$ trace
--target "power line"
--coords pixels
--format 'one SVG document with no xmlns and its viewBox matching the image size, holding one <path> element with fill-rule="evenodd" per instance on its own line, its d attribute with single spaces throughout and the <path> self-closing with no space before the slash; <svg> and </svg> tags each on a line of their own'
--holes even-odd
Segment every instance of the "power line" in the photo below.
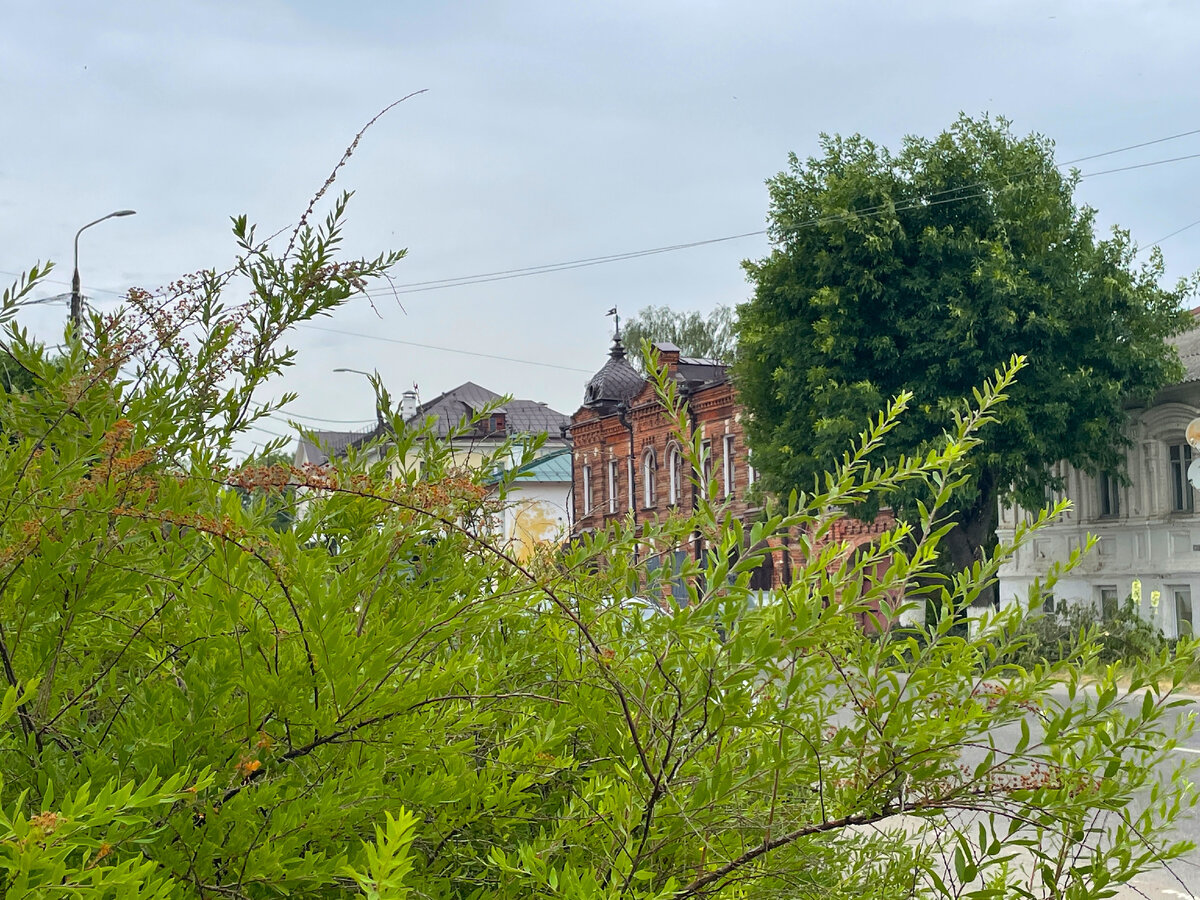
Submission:
<svg viewBox="0 0 1200 900">
<path fill-rule="evenodd" d="M 1200 134 L 1200 129 L 1194 129 L 1160 138 L 1086 156 L 1078 157 L 1056 165 L 1060 167 L 1100 158 L 1173 140 L 1194 135 Z"/>
<path fill-rule="evenodd" d="M 260 431 L 273 437 L 288 440 L 294 439 L 294 436 L 281 434 L 262 427 L 256 424 L 251 424 L 246 427 L 255 430 Z"/>
<path fill-rule="evenodd" d="M 1081 179 L 1152 167 L 1177 162 L 1198 158 L 1200 158 L 1200 153 L 1195 153 L 1167 159 L 1157 160 L 1144 163 L 1136 164 L 1100 171 L 1085 173 L 1080 175 Z"/>
<path fill-rule="evenodd" d="M 561 267 L 577 267 L 627 259 L 724 242 L 766 234 L 765 228 L 733 235 L 665 246 L 541 265 L 445 279 L 436 279 L 428 281 L 405 283 L 394 285 L 398 290 L 432 285 L 458 286 L 447 282 L 462 282 L 469 283 L 475 279 L 494 279 L 499 280 L 500 276 L 524 274 L 539 274 L 539 270 L 557 270 Z M 384 288 L 379 288 L 377 292 L 384 294 L 390 292 Z"/>
<path fill-rule="evenodd" d="M 727 236 L 565 261 L 447 278 L 396 284 L 391 289 L 381 288 L 364 292 L 371 296 L 414 293 L 511 279 L 599 265 L 764 235 L 768 233 L 766 228 Z M 1200 129 L 1194 129 L 1053 164 L 1056 169 L 1077 163 L 1110 156 L 1199 134 Z M 1173 163 L 1200 157 L 1198 153 L 1081 174 L 1080 179 L 1084 179 Z M 882 204 L 850 213 L 797 223 L 794 228 L 809 227 L 851 218 L 860 218 L 889 208 L 891 204 Z M 917 205 L 936 205 L 929 202 L 945 194 L 989 186 L 991 182 L 981 181 L 932 193 L 923 200 L 908 206 L 896 207 L 896 211 L 913 208 Z M 122 296 L 127 292 L 94 287 L 93 291 Z M 65 284 L 69 282 L 56 279 L 46 279 L 47 283 Z M 0 269 L 0 273 L 21 278 L 21 273 L 5 272 Z M 1022 175 L 1038 170 L 1032 168 L 1015 174 Z M 963 201 L 977 195 L 957 197 Z"/>
<path fill-rule="evenodd" d="M 592 374 L 591 370 L 545 362 L 516 358 L 449 347 L 439 346 L 387 337 L 382 335 L 355 332 L 323 326 L 300 324 L 299 328 L 380 341 L 414 347 L 496 360 L 544 367 L 587 374 Z"/>
<path fill-rule="evenodd" d="M 1151 243 L 1138 252 L 1143 252 L 1159 245 L 1164 241 L 1196 226 L 1200 224 L 1200 219 L 1196 220 L 1173 231 Z"/>
<path fill-rule="evenodd" d="M 282 421 L 288 421 L 292 419 L 298 419 L 328 424 L 367 424 L 372 423 L 376 420 L 369 418 L 349 420 L 318 417 L 289 412 L 284 410 L 278 410 L 267 414 L 272 418 Z"/>
<path fill-rule="evenodd" d="M 506 280 L 599 265 L 768 234 L 767 228 L 722 237 L 607 255 L 472 275 L 397 284 L 389 288 L 381 287 L 363 292 L 373 297 L 417 293 Z M 792 230 L 863 218 L 887 211 L 900 212 L 919 207 L 937 205 L 950 201 L 936 199 L 945 195 L 992 186 L 990 181 L 980 181 L 941 190 L 901 205 L 879 204 L 850 212 L 815 218 L 795 223 Z M 1080 174 L 1079 180 L 1200 158 L 1200 153 Z M 1199 129 L 1133 145 L 1054 164 L 1057 168 L 1199 133 Z M 956 196 L 953 200 L 965 200 L 985 195 L 984 193 Z M 1033 168 L 1016 173 L 1013 177 L 1018 177 L 1038 170 Z"/>
</svg>

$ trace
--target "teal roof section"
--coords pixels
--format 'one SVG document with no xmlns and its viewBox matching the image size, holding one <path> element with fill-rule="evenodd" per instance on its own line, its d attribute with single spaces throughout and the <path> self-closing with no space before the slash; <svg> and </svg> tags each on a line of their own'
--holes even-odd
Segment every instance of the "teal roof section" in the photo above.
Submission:
<svg viewBox="0 0 1200 900">
<path fill-rule="evenodd" d="M 524 465 L 517 470 L 517 479 L 515 483 L 519 485 L 522 481 L 547 482 L 570 482 L 572 478 L 572 467 L 571 452 L 568 448 L 555 451 L 538 458 Z"/>
</svg>

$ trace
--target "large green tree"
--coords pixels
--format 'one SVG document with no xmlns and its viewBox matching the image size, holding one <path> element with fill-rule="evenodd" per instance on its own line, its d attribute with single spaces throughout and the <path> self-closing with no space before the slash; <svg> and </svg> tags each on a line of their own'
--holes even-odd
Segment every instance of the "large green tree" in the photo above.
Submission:
<svg viewBox="0 0 1200 900">
<path fill-rule="evenodd" d="M 938 440 L 963 396 L 1014 352 L 1030 360 L 971 466 L 972 486 L 958 501 L 958 525 L 946 540 L 949 556 L 958 569 L 975 559 L 993 535 L 999 499 L 1013 499 L 1034 510 L 1043 504 L 1048 488 L 1062 488 L 1052 468 L 1061 459 L 1087 472 L 1122 473 L 1128 405 L 1146 401 L 1183 371 L 1166 339 L 1191 324 L 1182 304 L 1192 284 L 1162 288 L 1163 264 L 1157 249 L 1142 264 L 1128 233 L 1115 228 L 1107 238 L 1096 237 L 1095 211 L 1074 201 L 1078 176 L 1055 165 L 1052 142 L 1040 135 L 1014 136 L 1006 120 L 961 118 L 937 138 L 906 137 L 895 154 L 861 136 L 822 136 L 822 153 L 802 161 L 792 154 L 788 169 L 769 180 L 771 254 L 745 265 L 755 293 L 738 310 L 738 383 L 749 417 L 748 438 L 768 488 L 806 490 L 847 448 L 874 409 L 903 389 L 914 392 L 913 409 L 889 447 L 912 453 Z"/>
</svg>

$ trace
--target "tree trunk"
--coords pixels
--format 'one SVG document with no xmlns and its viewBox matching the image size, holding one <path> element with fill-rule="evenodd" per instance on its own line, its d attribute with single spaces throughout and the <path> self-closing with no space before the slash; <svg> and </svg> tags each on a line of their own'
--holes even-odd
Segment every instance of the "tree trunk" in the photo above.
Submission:
<svg viewBox="0 0 1200 900">
<path fill-rule="evenodd" d="M 944 538 L 944 547 L 953 571 L 959 572 L 982 560 L 994 545 L 998 508 L 998 494 L 994 473 L 990 470 L 984 470 L 980 475 L 978 485 L 978 496 L 974 503 L 959 514 L 956 525 Z M 975 605 L 998 606 L 998 592 L 994 584 L 986 586 L 981 592 Z"/>
</svg>

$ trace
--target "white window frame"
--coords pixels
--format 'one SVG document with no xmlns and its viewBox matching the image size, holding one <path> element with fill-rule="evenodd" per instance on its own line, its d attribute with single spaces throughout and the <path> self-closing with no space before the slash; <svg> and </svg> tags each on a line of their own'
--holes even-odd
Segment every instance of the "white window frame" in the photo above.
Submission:
<svg viewBox="0 0 1200 900">
<path fill-rule="evenodd" d="M 1120 484 L 1115 477 L 1106 473 L 1100 473 L 1097 480 L 1099 494 L 1097 514 L 1099 518 L 1119 518 L 1121 514 Z M 1054 503 L 1053 498 L 1049 502 Z"/>
<path fill-rule="evenodd" d="M 1192 449 L 1187 443 L 1170 444 L 1168 450 L 1168 470 L 1170 474 L 1170 510 L 1176 513 L 1190 513 L 1195 512 L 1194 491 L 1187 479 L 1187 470 L 1193 458 Z"/>
<path fill-rule="evenodd" d="M 1175 620 L 1176 637 L 1185 637 L 1184 633 L 1180 628 L 1181 621 L 1186 621 L 1188 625 L 1186 636 L 1191 636 L 1195 633 L 1194 612 L 1190 585 L 1168 585 L 1166 589 L 1170 592 Z M 1186 618 L 1180 616 L 1181 606 L 1181 599 L 1186 605 L 1187 614 Z"/>
<path fill-rule="evenodd" d="M 735 473 L 734 461 L 735 435 L 726 433 L 723 440 L 723 497 L 728 498 L 733 497 Z"/>
<path fill-rule="evenodd" d="M 628 492 L 628 510 L 635 511 L 636 502 L 635 479 L 636 468 L 634 458 L 631 454 L 627 459 L 627 467 Z"/>
<path fill-rule="evenodd" d="M 592 494 L 591 471 L 591 466 L 585 464 L 582 468 L 583 515 L 589 515 L 592 511 Z"/>
<path fill-rule="evenodd" d="M 700 496 L 707 500 L 709 496 L 709 484 L 712 472 L 712 440 L 701 441 L 700 452 L 700 468 L 697 474 Z"/>
<path fill-rule="evenodd" d="M 607 479 L 608 497 L 608 513 L 613 514 L 617 513 L 619 474 L 619 461 L 615 459 L 610 459 L 608 465 Z"/>
<path fill-rule="evenodd" d="M 643 454 L 642 472 L 643 476 L 643 508 L 653 508 L 655 504 L 655 456 L 652 447 Z"/>
<path fill-rule="evenodd" d="M 669 488 L 668 500 L 670 506 L 678 506 L 681 501 L 682 479 L 682 458 L 678 446 L 671 446 L 668 456 L 668 466 Z"/>
<path fill-rule="evenodd" d="M 1120 593 L 1117 585 L 1099 585 L 1096 587 L 1097 607 L 1102 620 L 1108 618 L 1109 614 L 1107 607 L 1111 604 L 1113 616 L 1120 610 Z"/>
</svg>

